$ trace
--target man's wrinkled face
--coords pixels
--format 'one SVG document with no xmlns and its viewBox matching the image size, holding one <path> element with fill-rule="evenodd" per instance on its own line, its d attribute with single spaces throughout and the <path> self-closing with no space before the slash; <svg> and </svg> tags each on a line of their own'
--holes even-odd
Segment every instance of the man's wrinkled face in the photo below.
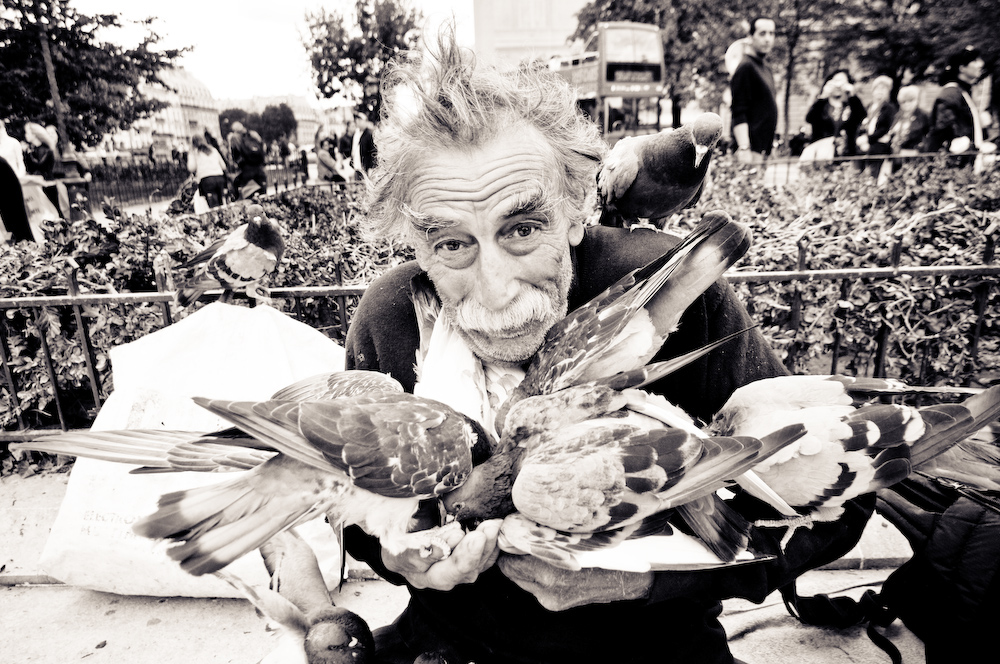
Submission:
<svg viewBox="0 0 1000 664">
<path fill-rule="evenodd" d="M 573 272 L 570 248 L 583 240 L 582 222 L 570 222 L 556 214 L 551 183 L 558 167 L 544 137 L 534 128 L 521 126 L 483 146 L 466 150 L 445 150 L 427 155 L 411 190 L 410 208 L 423 218 L 427 231 L 419 230 L 415 244 L 417 260 L 435 285 L 446 315 L 481 359 L 508 364 L 522 364 L 536 352 L 550 327 L 565 316 Z"/>
<path fill-rule="evenodd" d="M 767 19 L 757 19 L 754 32 L 751 38 L 751 46 L 760 57 L 768 55 L 773 48 L 775 39 L 775 24 L 773 20 Z"/>
</svg>

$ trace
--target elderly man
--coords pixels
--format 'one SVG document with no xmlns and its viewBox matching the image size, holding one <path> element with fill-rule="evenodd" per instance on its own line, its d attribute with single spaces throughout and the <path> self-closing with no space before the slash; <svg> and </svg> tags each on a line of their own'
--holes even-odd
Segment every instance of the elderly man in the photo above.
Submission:
<svg viewBox="0 0 1000 664">
<path fill-rule="evenodd" d="M 453 43 L 446 43 L 436 60 L 398 68 L 385 79 L 383 119 L 376 135 L 380 161 L 373 178 L 369 214 L 375 232 L 400 236 L 415 245 L 417 260 L 390 271 L 369 287 L 356 313 L 347 342 L 347 367 L 388 372 L 411 391 L 418 381 L 414 366 L 426 303 L 414 304 L 415 285 L 429 279 L 445 320 L 482 368 L 490 399 L 502 394 L 504 381 L 535 353 L 551 325 L 627 272 L 665 251 L 677 241 L 666 234 L 586 225 L 593 208 L 596 169 L 607 149 L 594 126 L 576 110 L 570 88 L 546 73 L 524 69 L 506 72 L 472 66 Z M 393 583 L 408 585 L 412 601 L 396 623 L 377 634 L 379 662 L 411 662 L 423 652 L 445 652 L 449 662 L 733 662 L 719 618 L 722 598 L 738 596 L 758 601 L 802 572 L 841 556 L 856 542 L 873 506 L 869 500 L 850 506 L 844 519 L 797 533 L 784 553 L 775 540 L 784 530 L 754 532 L 757 546 L 776 555 L 775 561 L 712 571 L 637 574 L 599 570 L 566 573 L 535 558 L 498 553 L 496 521 L 453 537 L 451 555 L 441 560 L 412 550 L 394 556 L 357 528 L 347 530 L 347 549 Z M 652 387 L 695 415 L 708 419 L 737 386 L 785 371 L 756 331 Z M 659 357 L 674 356 L 749 325 L 748 316 L 728 286 L 719 281 L 690 308 Z M 421 362 L 419 380 L 462 378 L 445 353 L 445 362 Z M 742 496 L 742 509 L 752 519 L 759 505 Z"/>
</svg>

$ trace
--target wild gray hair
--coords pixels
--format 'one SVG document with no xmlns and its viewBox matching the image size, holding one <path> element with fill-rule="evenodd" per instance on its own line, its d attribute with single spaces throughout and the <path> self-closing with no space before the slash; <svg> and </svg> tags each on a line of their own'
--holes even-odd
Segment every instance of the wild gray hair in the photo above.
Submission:
<svg viewBox="0 0 1000 664">
<path fill-rule="evenodd" d="M 596 193 L 595 173 L 607 149 L 596 126 L 578 110 L 571 88 L 562 78 L 546 69 L 527 67 L 506 70 L 477 64 L 472 54 L 457 45 L 453 30 L 440 33 L 435 53 L 414 54 L 391 65 L 383 78 L 381 121 L 374 133 L 379 162 L 368 185 L 367 214 L 370 232 L 381 237 L 393 236 L 412 241 L 421 224 L 420 215 L 409 207 L 410 188 L 425 156 L 443 149 L 465 149 L 483 146 L 514 126 L 534 126 L 547 143 L 560 167 L 550 182 L 540 183 L 551 194 L 564 219 L 585 219 L 592 211 Z"/>
</svg>

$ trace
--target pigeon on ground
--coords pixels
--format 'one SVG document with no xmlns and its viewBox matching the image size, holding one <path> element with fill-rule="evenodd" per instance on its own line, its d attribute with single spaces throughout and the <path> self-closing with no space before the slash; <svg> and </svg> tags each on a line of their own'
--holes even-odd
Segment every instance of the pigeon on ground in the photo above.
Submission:
<svg viewBox="0 0 1000 664">
<path fill-rule="evenodd" d="M 254 588 L 234 575 L 223 571 L 215 573 L 242 593 L 265 618 L 279 627 L 280 639 L 277 648 L 262 660 L 260 664 L 365 664 L 374 661 L 374 641 L 370 628 L 361 617 L 345 608 L 334 606 L 314 554 L 309 546 L 292 528 L 275 536 L 261 547 L 261 554 L 271 578 L 270 588 Z"/>
<path fill-rule="evenodd" d="M 712 151 L 722 136 L 722 118 L 715 113 L 703 113 L 688 124 L 676 129 L 665 129 L 656 134 L 623 138 L 609 152 L 598 175 L 598 196 L 602 207 L 601 224 L 608 226 L 631 226 L 641 219 L 648 219 L 653 225 L 684 208 L 695 204 L 699 198 L 708 173 Z"/>
<path fill-rule="evenodd" d="M 175 295 L 176 302 L 183 307 L 189 306 L 208 290 L 225 289 L 221 302 L 232 296 L 233 291 L 244 290 L 248 296 L 260 301 L 266 301 L 267 297 L 258 291 L 259 282 L 274 271 L 282 258 L 285 246 L 280 227 L 266 215 L 263 207 L 255 203 L 246 207 L 243 213 L 248 220 L 224 238 L 220 239 L 180 267 L 198 267 L 190 281 L 179 286 Z"/>
</svg>

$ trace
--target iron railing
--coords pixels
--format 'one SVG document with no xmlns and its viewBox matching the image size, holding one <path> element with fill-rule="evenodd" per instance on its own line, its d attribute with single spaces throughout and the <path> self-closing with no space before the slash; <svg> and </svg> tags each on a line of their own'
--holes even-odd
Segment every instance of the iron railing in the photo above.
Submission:
<svg viewBox="0 0 1000 664">
<path fill-rule="evenodd" d="M 926 153 L 878 155 L 871 156 L 864 154 L 845 156 L 807 158 L 779 156 L 770 157 L 766 161 L 747 166 L 751 168 L 757 168 L 765 185 L 772 186 L 786 185 L 808 175 L 817 168 L 848 167 L 859 170 L 869 169 L 872 162 L 883 163 L 887 161 L 895 162 L 897 166 L 892 173 L 887 174 L 886 178 L 892 178 L 903 165 L 931 161 L 942 157 L 942 152 Z M 971 163 L 979 153 L 971 152 L 949 155 L 950 160 L 967 159 Z"/>
<path fill-rule="evenodd" d="M 968 343 L 972 359 L 977 354 L 987 302 L 1000 274 L 1000 265 L 992 265 L 994 244 L 990 235 L 982 266 L 900 267 L 751 272 L 731 272 L 726 278 L 732 283 L 759 284 L 770 282 L 840 281 L 844 288 L 857 279 L 881 279 L 904 277 L 980 277 L 982 282 L 971 305 L 977 320 Z M 89 331 L 82 307 L 95 306 L 133 306 L 143 304 L 160 304 L 163 327 L 173 323 L 170 306 L 174 296 L 172 292 L 82 295 L 77 292 L 75 281 L 71 276 L 69 294 L 62 296 L 0 299 L 0 313 L 16 308 L 36 322 L 43 308 L 59 308 L 71 311 L 76 321 L 76 337 L 85 359 L 91 394 L 98 408 L 107 396 L 102 393 Z M 364 285 L 284 288 L 269 289 L 271 299 L 292 300 L 290 316 L 299 317 L 299 308 L 303 299 L 330 298 L 335 301 L 341 328 L 333 336 L 344 339 L 349 323 L 349 303 L 360 299 L 366 289 Z M 7 316 L 0 316 L 0 348 L 3 354 L 3 370 L 5 385 L 17 409 L 16 416 L 21 431 L 26 429 L 17 398 L 18 388 L 12 367 L 5 320 Z M 67 428 L 58 387 L 59 382 L 47 340 L 42 332 L 39 342 L 61 426 Z M 884 325 L 877 339 L 876 361 L 872 374 L 885 377 L 885 357 L 892 340 L 892 330 Z M 789 307 L 792 312 L 801 309 L 801 292 L 793 288 Z M 839 335 L 833 342 L 831 373 L 837 373 Z M 10 432 L 0 435 L 0 440 L 18 439 L 19 434 Z M 788 324 L 793 330 L 799 323 L 793 313 Z"/>
<path fill-rule="evenodd" d="M 165 280 L 157 278 L 161 292 L 106 295 L 80 295 L 76 286 L 75 273 L 71 270 L 68 277 L 68 295 L 62 296 L 0 299 L 0 351 L 2 355 L 3 389 L 7 390 L 14 417 L 8 412 L 8 420 L 17 422 L 19 430 L 26 430 L 8 339 L 7 313 L 15 309 L 38 330 L 44 329 L 37 324 L 44 308 L 55 308 L 72 314 L 76 329 L 76 341 L 84 356 L 89 389 L 96 408 L 107 398 L 102 392 L 84 307 L 95 306 L 107 307 L 159 305 L 162 327 L 173 323 L 170 305 L 174 297 L 172 292 L 165 292 Z M 806 256 L 800 244 L 798 269 L 790 271 L 731 272 L 726 277 L 731 283 L 758 284 L 778 282 L 838 281 L 844 293 L 855 280 L 896 278 L 905 276 L 938 278 L 971 277 L 980 279 L 971 304 L 976 321 L 968 341 L 970 358 L 976 359 L 987 311 L 987 305 L 1000 275 L 1000 265 L 993 264 L 996 232 L 987 232 L 982 264 L 969 266 L 903 267 L 898 266 L 899 250 L 892 252 L 894 262 L 890 267 L 819 270 L 806 269 Z M 329 336 L 345 339 L 349 321 L 349 312 L 365 290 L 365 286 L 334 286 L 270 289 L 272 299 L 292 301 L 290 315 L 301 319 L 301 305 L 304 300 L 326 298 L 333 299 L 339 325 Z M 49 343 L 42 331 L 38 342 L 60 424 L 65 430 L 67 423 L 63 411 L 57 374 Z M 884 323 L 877 336 L 872 376 L 885 376 L 887 354 L 893 341 L 893 331 Z M 302 174 L 297 168 L 269 168 L 269 183 L 276 189 L 297 187 Z M 768 184 L 772 184 L 783 166 L 785 178 L 798 173 L 799 160 L 795 159 L 773 159 L 766 162 L 766 169 L 779 168 L 768 175 L 761 169 Z M 802 295 L 800 289 L 790 289 L 788 305 L 791 314 L 786 326 L 793 331 L 801 326 Z M 838 369 L 840 333 L 834 333 L 830 372 L 835 374 Z M 826 160 L 836 162 L 857 161 L 863 157 Z M 0 440 L 19 435 L 0 432 Z M 939 155 L 920 155 L 916 158 L 931 158 Z"/>
<path fill-rule="evenodd" d="M 89 183 L 81 178 L 63 179 L 70 191 L 70 197 L 81 216 L 89 216 L 93 214 L 95 206 L 99 206 L 107 200 L 115 207 L 124 208 L 128 206 L 145 205 L 176 198 L 180 185 L 190 176 L 185 167 L 173 165 L 154 168 L 135 165 L 123 166 L 96 166 Z M 291 161 L 289 165 L 278 163 L 265 165 L 269 192 L 275 192 L 291 189 L 305 184 L 309 176 Z"/>
</svg>

